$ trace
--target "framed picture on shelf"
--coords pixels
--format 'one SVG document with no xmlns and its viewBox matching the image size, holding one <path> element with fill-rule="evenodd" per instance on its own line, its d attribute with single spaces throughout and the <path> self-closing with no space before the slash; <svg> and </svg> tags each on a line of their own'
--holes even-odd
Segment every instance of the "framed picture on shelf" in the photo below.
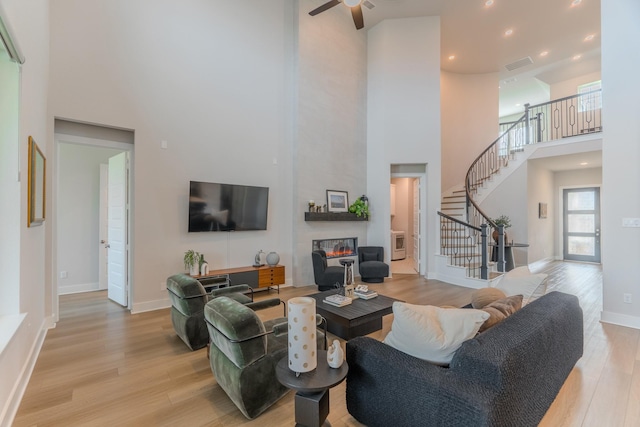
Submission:
<svg viewBox="0 0 640 427">
<path fill-rule="evenodd" d="M 327 196 L 327 212 L 348 212 L 349 205 L 348 202 L 348 193 L 345 191 L 330 190 L 326 190 Z"/>
</svg>

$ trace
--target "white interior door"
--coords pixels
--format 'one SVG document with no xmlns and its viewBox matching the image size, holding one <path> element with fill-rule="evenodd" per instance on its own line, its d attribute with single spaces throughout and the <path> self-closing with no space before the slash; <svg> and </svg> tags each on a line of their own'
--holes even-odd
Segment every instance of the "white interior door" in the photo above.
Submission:
<svg viewBox="0 0 640 427">
<path fill-rule="evenodd" d="M 420 268 L 420 190 L 419 179 L 414 179 L 413 182 L 413 251 L 414 269 L 419 273 L 421 273 Z"/>
<path fill-rule="evenodd" d="M 127 234 L 127 173 L 128 153 L 124 152 L 109 158 L 108 177 L 108 232 L 107 245 L 108 285 L 108 298 L 123 306 L 127 306 L 128 302 L 127 265 L 127 253 L 128 249 Z"/>
<path fill-rule="evenodd" d="M 108 285 L 108 273 L 107 257 L 108 227 L 107 228 L 108 220 L 108 164 L 100 164 L 100 191 L 99 214 L 99 241 L 98 243 L 99 265 L 98 269 L 99 273 L 99 289 L 102 290 L 107 289 Z"/>
</svg>

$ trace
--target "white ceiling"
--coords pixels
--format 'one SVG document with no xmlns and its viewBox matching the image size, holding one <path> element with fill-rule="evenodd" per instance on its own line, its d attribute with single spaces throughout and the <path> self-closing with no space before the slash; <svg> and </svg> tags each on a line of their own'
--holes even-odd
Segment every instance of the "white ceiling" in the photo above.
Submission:
<svg viewBox="0 0 640 427">
<path fill-rule="evenodd" d="M 372 9 L 363 6 L 365 30 L 386 19 L 436 15 L 441 17 L 441 66 L 443 70 L 456 73 L 473 74 L 498 72 L 500 79 L 500 116 L 522 112 L 523 108 L 515 105 L 534 104 L 549 100 L 549 84 L 594 72 L 600 70 L 600 0 L 582 0 L 580 4 L 572 6 L 572 0 L 494 0 L 493 6 L 485 6 L 486 0 L 368 0 L 376 6 Z M 510 72 L 504 66 L 526 57 L 531 57 L 534 63 Z M 323 13 L 349 13 L 348 8 L 340 6 Z M 514 33 L 509 37 L 505 37 L 504 32 L 511 28 Z M 595 35 L 592 41 L 583 40 L 589 33 Z M 321 5 L 326 0 L 314 0 L 314 4 Z M 544 50 L 549 54 L 544 57 L 538 55 Z M 577 60 L 571 59 L 576 55 L 583 55 Z M 456 55 L 454 60 L 448 60 L 450 55 Z"/>
<path fill-rule="evenodd" d="M 530 159 L 529 161 L 537 164 L 541 167 L 550 171 L 557 172 L 580 169 L 598 168 L 602 167 L 602 151 L 590 151 L 588 152 L 579 153 L 536 159 Z"/>
</svg>

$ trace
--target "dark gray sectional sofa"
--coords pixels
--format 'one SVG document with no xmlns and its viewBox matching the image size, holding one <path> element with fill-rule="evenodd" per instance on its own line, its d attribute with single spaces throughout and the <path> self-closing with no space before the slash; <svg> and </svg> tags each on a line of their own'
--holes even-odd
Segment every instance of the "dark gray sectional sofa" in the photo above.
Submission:
<svg viewBox="0 0 640 427">
<path fill-rule="evenodd" d="M 372 338 L 358 337 L 347 342 L 346 353 L 349 369 L 346 394 L 348 411 L 359 421 L 371 427 L 380 426 L 536 426 L 544 416 L 583 351 L 583 316 L 577 297 L 559 292 L 552 292 L 527 305 L 501 323 L 465 342 L 456 353 L 449 367 L 441 367 L 408 355 Z"/>
</svg>

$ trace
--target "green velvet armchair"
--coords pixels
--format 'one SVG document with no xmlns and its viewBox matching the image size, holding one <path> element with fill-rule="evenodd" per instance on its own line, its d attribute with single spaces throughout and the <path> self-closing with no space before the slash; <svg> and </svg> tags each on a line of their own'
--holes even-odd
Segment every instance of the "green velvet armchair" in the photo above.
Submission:
<svg viewBox="0 0 640 427">
<path fill-rule="evenodd" d="M 195 350 L 205 347 L 209 342 L 209 336 L 204 319 L 204 306 L 210 300 L 222 296 L 226 296 L 239 302 L 254 310 L 263 309 L 285 304 L 278 297 L 253 302 L 253 289 L 247 285 L 238 285 L 214 289 L 208 293 L 200 282 L 191 276 L 183 274 L 172 275 L 167 280 L 167 289 L 172 304 L 171 311 L 171 320 L 176 333 L 191 350 Z"/>
<path fill-rule="evenodd" d="M 276 379 L 275 370 L 277 363 L 288 353 L 287 318 L 283 317 L 263 322 L 252 309 L 224 296 L 209 301 L 205 307 L 205 319 L 211 340 L 210 365 L 217 382 L 243 414 L 249 419 L 254 419 L 285 395 L 289 390 Z M 317 331 L 317 344 L 319 348 L 326 344 L 324 333 Z M 318 320 L 324 320 L 318 315 Z"/>
</svg>

